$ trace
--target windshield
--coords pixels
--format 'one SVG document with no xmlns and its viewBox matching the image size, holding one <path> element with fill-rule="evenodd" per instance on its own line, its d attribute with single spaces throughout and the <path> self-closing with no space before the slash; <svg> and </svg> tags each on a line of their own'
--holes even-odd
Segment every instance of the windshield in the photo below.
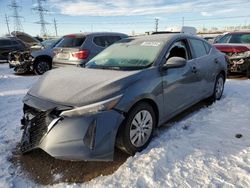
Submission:
<svg viewBox="0 0 250 188">
<path fill-rule="evenodd" d="M 52 39 L 50 40 L 46 40 L 40 43 L 42 43 L 42 44 L 45 48 L 52 47 L 53 47 L 60 42 L 60 39 Z"/>
<path fill-rule="evenodd" d="M 224 36 L 216 42 L 219 43 L 235 43 L 242 44 L 240 43 L 250 44 L 250 32 L 249 34 L 247 33 L 248 34 L 241 33 L 238 33 L 234 34 L 228 34 Z"/>
<path fill-rule="evenodd" d="M 121 41 L 112 45 L 96 56 L 86 64 L 86 67 L 90 68 L 117 69 L 138 69 L 145 68 L 151 66 L 157 57 L 163 46 L 163 42 L 159 41 L 146 41 L 130 39 L 125 39 Z"/>
</svg>

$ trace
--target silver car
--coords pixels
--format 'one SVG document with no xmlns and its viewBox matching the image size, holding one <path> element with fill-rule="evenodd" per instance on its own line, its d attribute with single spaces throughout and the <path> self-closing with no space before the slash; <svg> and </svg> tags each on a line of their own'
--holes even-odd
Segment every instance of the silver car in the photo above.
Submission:
<svg viewBox="0 0 250 188">
<path fill-rule="evenodd" d="M 54 56 L 52 66 L 55 68 L 59 67 L 63 67 L 71 65 L 80 66 L 84 66 L 86 62 L 91 59 L 103 50 L 112 44 L 124 38 L 127 38 L 128 36 L 124 34 L 120 33 L 110 32 L 93 32 L 91 33 L 86 33 L 72 34 L 64 36 L 61 41 L 57 44 L 55 49 L 53 50 L 55 55 Z"/>
<path fill-rule="evenodd" d="M 157 35 L 135 37 L 124 39 L 110 46 L 87 63 L 86 68 L 72 67 L 57 69 L 47 72 L 28 92 L 24 99 L 24 115 L 22 121 L 23 134 L 20 148 L 23 153 L 39 148 L 56 158 L 68 160 L 112 160 L 115 146 L 132 155 L 136 152 L 143 150 L 150 142 L 154 129 L 189 107 L 204 99 L 219 100 L 223 93 L 226 74 L 227 63 L 224 55 L 204 40 L 194 36 L 183 34 L 163 34 Z"/>
</svg>

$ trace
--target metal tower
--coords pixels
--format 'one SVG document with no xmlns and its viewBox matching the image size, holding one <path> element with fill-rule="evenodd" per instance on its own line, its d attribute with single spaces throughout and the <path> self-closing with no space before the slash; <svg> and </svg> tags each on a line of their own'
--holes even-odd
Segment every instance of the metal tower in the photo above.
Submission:
<svg viewBox="0 0 250 188">
<path fill-rule="evenodd" d="M 37 6 L 32 9 L 36 11 L 37 11 L 39 15 L 40 19 L 39 21 L 35 22 L 36 23 L 41 25 L 41 36 L 47 36 L 47 34 L 46 25 L 49 24 L 49 23 L 45 21 L 44 17 L 44 13 L 48 12 L 48 10 L 43 7 L 42 2 L 44 2 L 47 0 L 37 0 Z"/>
<path fill-rule="evenodd" d="M 158 32 L 159 20 L 159 18 L 155 18 L 155 32 Z"/>
<path fill-rule="evenodd" d="M 23 29 L 20 19 L 24 17 L 20 16 L 19 15 L 19 11 L 17 10 L 21 9 L 21 6 L 17 4 L 16 0 L 11 0 L 11 4 L 10 2 L 9 6 L 13 11 L 13 15 L 10 16 L 13 17 L 14 21 L 13 20 L 14 26 L 14 30 L 17 31 L 23 31 Z"/>
</svg>

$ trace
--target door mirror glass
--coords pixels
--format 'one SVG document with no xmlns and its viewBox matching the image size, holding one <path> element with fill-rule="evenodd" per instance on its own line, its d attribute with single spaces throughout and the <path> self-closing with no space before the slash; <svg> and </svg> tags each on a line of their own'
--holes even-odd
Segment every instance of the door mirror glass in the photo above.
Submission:
<svg viewBox="0 0 250 188">
<path fill-rule="evenodd" d="M 163 69 L 166 69 L 164 70 L 172 68 L 177 68 L 185 66 L 187 61 L 185 61 L 187 60 L 181 57 L 172 57 L 170 58 L 169 58 L 163 66 Z"/>
</svg>

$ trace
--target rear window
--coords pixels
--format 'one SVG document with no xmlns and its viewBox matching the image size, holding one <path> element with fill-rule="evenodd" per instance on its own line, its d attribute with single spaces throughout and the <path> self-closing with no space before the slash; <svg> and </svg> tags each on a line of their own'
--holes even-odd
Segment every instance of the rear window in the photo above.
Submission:
<svg viewBox="0 0 250 188">
<path fill-rule="evenodd" d="M 196 39 L 190 39 L 191 44 L 193 49 L 194 49 L 195 55 L 196 59 L 197 58 L 207 55 L 207 50 L 204 45 L 204 42 L 200 40 Z"/>
<path fill-rule="evenodd" d="M 72 36 L 67 36 L 63 37 L 61 41 L 55 46 L 58 47 L 80 47 L 83 43 L 85 41 L 85 37 L 81 36 L 82 37 Z"/>
<path fill-rule="evenodd" d="M 11 41 L 9 40 L 0 40 L 0 45 L 2 46 L 6 46 L 11 45 Z"/>
<path fill-rule="evenodd" d="M 250 43 L 250 34 L 233 34 L 230 39 L 229 42 L 230 43 Z"/>
<path fill-rule="evenodd" d="M 228 34 L 221 38 L 218 42 L 219 43 L 240 43 L 238 44 L 242 43 L 249 44 L 250 42 L 250 34 L 245 34 L 238 33 L 234 34 Z"/>
<path fill-rule="evenodd" d="M 207 53 L 208 55 L 211 49 L 211 45 L 205 42 L 203 42 Z"/>
</svg>

